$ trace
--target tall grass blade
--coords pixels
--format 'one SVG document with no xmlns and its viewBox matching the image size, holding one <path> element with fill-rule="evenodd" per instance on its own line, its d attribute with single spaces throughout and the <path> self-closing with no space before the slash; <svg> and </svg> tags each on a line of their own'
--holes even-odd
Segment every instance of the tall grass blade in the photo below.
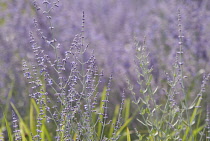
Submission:
<svg viewBox="0 0 210 141">
<path fill-rule="evenodd" d="M 13 109 L 18 117 L 19 121 L 19 123 L 21 126 L 20 125 L 21 130 L 20 128 L 21 132 L 24 132 L 24 134 L 28 135 L 30 140 L 31 138 L 31 131 L 30 130 L 24 121 L 16 108 L 13 103 L 10 103 Z"/>
<path fill-rule="evenodd" d="M 124 119 L 125 121 L 129 118 L 130 114 L 130 99 L 126 99 L 125 101 L 124 110 L 123 114 L 124 112 Z"/>
<path fill-rule="evenodd" d="M 33 135 L 37 134 L 36 133 L 36 120 L 34 115 L 35 115 L 34 109 L 34 105 L 36 104 L 34 100 L 35 99 L 30 99 L 30 109 L 29 113 L 30 111 L 29 115 L 30 129 Z"/>
<path fill-rule="evenodd" d="M 102 127 L 103 122 L 102 124 L 103 119 L 104 107 L 103 109 L 104 102 L 101 102 L 106 99 L 106 92 L 107 88 L 105 86 L 104 88 L 101 95 L 101 100 L 99 110 L 100 116 L 99 114 L 99 119 L 100 121 L 98 123 L 98 133 L 97 134 L 99 138 L 101 137 Z"/>
<path fill-rule="evenodd" d="M 197 114 L 198 108 L 195 108 L 198 107 L 199 107 L 201 102 L 202 98 L 203 97 L 199 96 L 198 100 L 194 109 L 192 114 L 190 118 L 190 125 L 187 126 L 185 133 L 183 137 L 183 141 L 186 141 L 190 130 L 191 130 L 190 127 L 191 129 L 191 124 L 193 124 L 195 120 L 195 118 Z"/>
<path fill-rule="evenodd" d="M 114 126 L 116 125 L 117 117 L 119 113 L 120 106 L 118 103 L 115 108 L 114 115 L 113 115 L 111 127 L 110 126 L 108 138 L 111 138 L 114 130 Z"/>
<path fill-rule="evenodd" d="M 130 132 L 128 126 L 126 132 L 127 130 L 127 141 L 131 141 Z"/>
<path fill-rule="evenodd" d="M 116 135 L 117 133 L 117 137 L 127 126 L 128 128 L 129 123 L 133 120 L 133 117 L 131 117 L 126 121 L 125 122 L 117 132 Z"/>
<path fill-rule="evenodd" d="M 6 126 L 8 136 L 9 140 L 9 141 L 13 141 L 12 134 L 12 130 L 7 119 L 6 115 L 4 113 L 4 119 Z"/>
</svg>

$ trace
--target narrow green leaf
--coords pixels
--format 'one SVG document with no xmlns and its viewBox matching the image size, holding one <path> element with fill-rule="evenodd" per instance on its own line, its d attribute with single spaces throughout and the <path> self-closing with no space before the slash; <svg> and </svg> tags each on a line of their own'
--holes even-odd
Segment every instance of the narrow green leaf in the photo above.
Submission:
<svg viewBox="0 0 210 141">
<path fill-rule="evenodd" d="M 13 141 L 12 135 L 12 131 L 10 127 L 9 123 L 5 114 L 4 115 L 4 120 L 5 122 L 8 135 L 9 141 Z"/>
<path fill-rule="evenodd" d="M 39 112 L 39 108 L 34 99 L 31 100 L 33 107 L 35 108 L 37 115 Z"/>
<path fill-rule="evenodd" d="M 145 108 L 145 112 L 148 114 L 150 114 L 150 112 L 149 108 Z"/>
<path fill-rule="evenodd" d="M 126 99 L 125 102 L 125 109 L 124 107 L 125 111 L 125 119 L 124 117 L 125 121 L 129 118 L 130 112 L 130 99 Z"/>
<path fill-rule="evenodd" d="M 158 131 L 154 129 L 152 129 L 151 133 L 153 136 L 157 136 L 158 135 Z"/>
<path fill-rule="evenodd" d="M 146 88 L 143 92 L 144 95 L 148 90 L 148 88 Z"/>
<path fill-rule="evenodd" d="M 193 108 L 194 108 L 195 104 L 196 103 L 192 103 L 188 108 L 189 110 Z"/>
<path fill-rule="evenodd" d="M 191 122 L 190 125 L 191 126 L 195 124 L 195 120 Z"/>
<path fill-rule="evenodd" d="M 131 121 L 132 121 L 133 117 L 130 117 L 121 127 L 117 132 L 117 134 L 116 132 L 117 136 L 128 126 Z"/>
<path fill-rule="evenodd" d="M 147 102 L 145 101 L 140 97 L 139 99 L 140 99 L 142 103 L 143 101 L 143 104 L 147 105 Z"/>
<path fill-rule="evenodd" d="M 152 122 L 151 122 L 148 120 L 146 120 L 146 124 L 149 126 L 152 126 Z"/>
<path fill-rule="evenodd" d="M 19 121 L 19 124 L 20 128 L 21 132 L 20 131 L 21 137 L 22 140 L 20 141 L 27 141 L 26 136 L 25 138 L 26 132 L 25 134 L 24 130 L 21 130 L 22 129 L 24 128 L 21 126 L 23 126 L 21 121 L 20 123 Z"/>
<path fill-rule="evenodd" d="M 0 139 L 1 139 L 5 138 L 3 136 L 3 131 L 4 125 L 2 125 L 2 127 L 0 129 Z"/>
<path fill-rule="evenodd" d="M 45 123 L 44 126 L 41 128 L 43 129 L 42 132 L 43 130 L 45 137 L 46 135 L 47 140 L 50 141 L 52 140 L 52 136 L 51 138 L 49 131 L 47 129 Z M 43 141 L 45 141 L 44 139 Z"/>
<path fill-rule="evenodd" d="M 146 111 L 147 110 L 143 109 L 140 114 L 143 115 L 144 115 Z"/>
<path fill-rule="evenodd" d="M 190 124 L 191 125 L 187 126 L 185 133 L 183 137 L 183 141 L 185 141 L 187 138 L 192 124 L 194 124 L 195 118 L 197 114 L 198 109 L 199 108 L 194 108 L 193 112 L 190 118 Z M 196 107 L 199 106 L 200 106 L 200 104 L 202 99 L 201 95 L 198 99 L 197 104 L 196 102 Z"/>
<path fill-rule="evenodd" d="M 103 106 L 104 102 L 101 102 L 106 99 L 106 92 L 107 88 L 105 86 L 102 92 L 101 97 L 100 107 L 98 108 L 100 108 L 99 113 L 101 113 L 99 116 L 99 118 L 102 122 L 103 120 L 103 115 L 102 114 L 104 113 L 104 109 Z M 101 137 L 102 127 L 102 123 L 100 122 L 98 122 L 98 133 L 97 134 L 99 138 Z"/>
<path fill-rule="evenodd" d="M 118 103 L 115 108 L 114 114 L 112 119 L 112 123 L 109 131 L 109 134 L 108 138 L 111 138 L 112 136 L 113 130 L 114 132 L 114 127 L 116 123 L 118 114 L 119 112 L 120 106 Z"/>
<path fill-rule="evenodd" d="M 35 124 L 36 120 L 34 114 L 34 109 L 32 100 L 33 102 L 34 100 L 35 99 L 30 99 L 30 108 L 29 115 L 30 129 L 33 135 L 37 134 L 36 133 L 36 122 Z"/>
<path fill-rule="evenodd" d="M 131 141 L 129 128 L 127 126 L 127 141 Z"/>
<path fill-rule="evenodd" d="M 146 124 L 139 119 L 136 120 L 138 121 L 145 126 L 148 126 Z"/>
<path fill-rule="evenodd" d="M 178 119 L 172 126 L 174 127 L 179 121 Z"/>
<path fill-rule="evenodd" d="M 207 126 L 205 124 L 201 126 L 200 127 L 193 130 L 193 135 L 192 137 L 191 135 L 189 140 L 192 140 L 192 138 L 197 136 L 200 132 L 201 131 Z M 196 139 L 196 138 L 195 137 L 195 139 Z"/>
<path fill-rule="evenodd" d="M 158 88 L 157 86 L 156 88 L 153 92 L 154 95 L 157 91 L 158 89 Z"/>
<path fill-rule="evenodd" d="M 20 115 L 18 111 L 14 105 L 13 103 L 10 103 L 13 109 L 18 117 L 20 125 L 21 124 L 22 124 L 21 128 L 23 129 L 20 129 L 26 132 L 26 133 L 29 137 L 31 140 L 31 134 L 29 133 L 31 133 L 29 128 L 28 127 L 25 123 L 21 116 Z"/>
<path fill-rule="evenodd" d="M 184 119 L 183 122 L 187 127 L 188 125 L 188 124 Z"/>
<path fill-rule="evenodd" d="M 151 73 L 149 76 L 149 78 L 146 84 L 147 86 L 150 85 L 153 77 Z"/>
</svg>

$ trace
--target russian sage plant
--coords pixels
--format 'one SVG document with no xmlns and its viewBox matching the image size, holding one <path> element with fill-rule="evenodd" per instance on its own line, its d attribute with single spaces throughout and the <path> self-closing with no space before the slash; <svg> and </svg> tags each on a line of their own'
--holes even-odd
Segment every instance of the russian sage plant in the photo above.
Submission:
<svg viewBox="0 0 210 141">
<path fill-rule="evenodd" d="M 201 140 L 205 138 L 204 134 L 201 134 L 206 127 L 210 124 L 200 124 L 199 118 L 196 118 L 204 111 L 200 108 L 203 95 L 205 92 L 205 87 L 210 76 L 204 74 L 200 92 L 197 95 L 192 103 L 188 103 L 187 90 L 184 83 L 187 78 L 183 72 L 183 67 L 184 63 L 182 57 L 183 59 L 183 31 L 181 23 L 181 15 L 179 9 L 178 14 L 178 27 L 179 31 L 178 38 L 178 45 L 177 52 L 175 60 L 173 67 L 172 74 L 166 73 L 168 86 L 168 90 L 163 88 L 164 95 L 158 95 L 161 93 L 158 87 L 153 88 L 152 81 L 153 76 L 151 72 L 152 72 L 152 68 L 150 66 L 148 56 L 149 56 L 146 45 L 146 38 L 141 46 L 137 41 L 135 45 L 137 51 L 136 60 L 138 79 L 137 83 L 139 84 L 140 88 L 139 93 L 133 92 L 133 85 L 128 82 L 129 88 L 133 95 L 133 102 L 137 106 L 137 110 L 140 115 L 138 119 L 140 125 L 145 127 L 146 132 L 140 131 L 136 129 L 139 140 L 147 140 L 151 141 L 156 140 L 170 140 L 185 141 L 189 140 L 192 141 Z M 208 138 L 208 135 L 205 137 Z"/>
<path fill-rule="evenodd" d="M 85 53 L 88 47 L 84 35 L 84 22 L 85 24 L 84 11 L 82 22 L 81 33 L 77 34 L 68 50 L 64 52 L 61 52 L 62 44 L 53 37 L 55 32 L 51 22 L 51 10 L 58 5 L 56 1 L 52 6 L 47 1 L 42 3 L 46 6 L 46 10 L 42 12 L 46 15 L 50 25 L 49 29 L 51 34 L 50 37 L 45 36 L 43 31 L 39 28 L 39 24 L 37 20 L 34 20 L 34 25 L 37 35 L 42 39 L 42 43 L 40 45 L 36 40 L 36 36 L 30 31 L 30 42 L 35 58 L 35 64 L 30 64 L 23 60 L 23 67 L 24 75 L 28 80 L 28 82 L 31 86 L 30 97 L 35 100 L 39 108 L 39 112 L 37 116 L 36 131 L 31 135 L 34 140 L 44 140 L 46 136 L 43 132 L 46 127 L 46 124 L 55 124 L 50 128 L 55 128 L 55 133 L 54 140 L 61 141 L 85 140 L 89 141 L 94 140 L 108 140 L 108 137 L 104 135 L 105 129 L 111 122 L 108 118 L 108 107 L 112 76 L 110 76 L 108 84 L 103 93 L 103 98 L 101 98 L 100 107 L 98 109 L 98 100 L 101 95 L 100 88 L 104 86 L 101 85 L 103 73 L 97 67 L 94 52 L 91 54 Z M 116 140 L 120 137 L 117 132 L 121 125 L 120 121 L 118 120 L 114 127 L 113 133 L 109 138 Z M 54 53 L 54 57 L 49 57 L 48 52 L 45 51 L 45 48 L 51 48 Z M 34 3 L 36 9 L 41 10 L 37 3 Z"/>
</svg>

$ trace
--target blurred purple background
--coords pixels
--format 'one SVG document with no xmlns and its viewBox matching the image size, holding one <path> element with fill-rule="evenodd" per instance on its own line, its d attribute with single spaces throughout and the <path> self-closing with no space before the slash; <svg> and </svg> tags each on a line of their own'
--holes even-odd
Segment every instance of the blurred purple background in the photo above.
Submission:
<svg viewBox="0 0 210 141">
<path fill-rule="evenodd" d="M 141 43 L 146 35 L 147 46 L 150 53 L 149 58 L 154 71 L 154 84 L 163 87 L 166 85 L 166 79 L 165 72 L 170 72 L 175 61 L 175 57 L 178 47 L 178 27 L 177 12 L 179 8 L 181 12 L 184 40 L 184 74 L 188 76 L 186 84 L 190 89 L 193 97 L 199 91 L 202 73 L 210 73 L 210 67 L 209 61 L 210 53 L 210 1 L 206 0 L 183 0 L 181 3 L 176 0 L 108 0 L 104 1 L 92 0 L 63 0 L 58 3 L 58 7 L 53 6 L 53 2 L 58 1 L 49 1 L 54 8 L 51 13 L 52 19 L 52 25 L 54 28 L 54 36 L 61 45 L 61 52 L 66 51 L 71 44 L 75 35 L 81 32 L 82 16 L 83 10 L 85 14 L 85 40 L 89 47 L 87 53 L 95 52 L 96 61 L 100 70 L 104 69 L 105 78 L 109 77 L 112 72 L 114 77 L 112 88 L 113 93 L 119 93 L 124 88 L 126 88 L 126 79 L 128 78 L 135 83 L 136 78 L 134 58 L 135 60 L 135 50 L 133 45 L 135 36 Z M 51 38 L 52 34 L 49 29 L 50 25 L 43 11 L 49 9 L 42 3 L 45 1 L 36 1 L 41 10 L 37 11 L 32 0 L 1 0 L 0 3 L 0 82 L 0 104 L 4 105 L 9 91 L 12 87 L 12 82 L 15 82 L 13 97 L 11 100 L 15 101 L 19 107 L 23 107 L 28 98 L 28 94 L 25 89 L 26 86 L 22 71 L 22 60 L 24 59 L 32 62 L 33 58 L 31 46 L 29 42 L 29 32 L 35 32 L 33 20 L 36 19 L 40 28 L 46 37 Z M 45 48 L 49 55 L 53 55 L 53 50 L 50 48 Z M 41 38 L 36 38 L 41 41 Z M 117 99 L 117 96 L 112 97 Z"/>
</svg>

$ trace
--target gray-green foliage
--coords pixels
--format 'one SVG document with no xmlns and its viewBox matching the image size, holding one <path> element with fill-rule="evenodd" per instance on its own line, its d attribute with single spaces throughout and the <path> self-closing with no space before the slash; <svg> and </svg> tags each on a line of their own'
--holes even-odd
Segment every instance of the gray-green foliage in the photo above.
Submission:
<svg viewBox="0 0 210 141">
<path fill-rule="evenodd" d="M 136 60 L 138 80 L 137 82 L 140 86 L 139 93 L 133 92 L 133 85 L 128 82 L 129 88 L 133 96 L 133 102 L 137 107 L 139 114 L 137 117 L 139 122 L 139 126 L 144 126 L 146 129 L 146 133 L 136 130 L 139 140 L 151 140 L 149 141 L 158 140 L 178 140 L 188 141 L 186 140 L 194 141 L 208 139 L 208 134 L 206 135 L 202 134 L 205 128 L 209 126 L 209 122 L 202 123 L 198 117 L 202 114 L 206 114 L 204 110 L 200 108 L 203 96 L 208 79 L 209 81 L 210 74 L 206 75 L 204 74 L 200 92 L 197 95 L 192 103 L 190 103 L 186 93 L 188 89 L 186 88 L 184 83 L 187 78 L 183 73 L 184 65 L 182 58 L 183 58 L 183 37 L 182 28 L 180 22 L 180 10 L 178 16 L 179 26 L 178 47 L 176 57 L 174 62 L 173 69 L 171 73 L 166 73 L 168 88 L 167 90 L 163 89 L 163 93 L 161 93 L 162 90 L 158 89 L 158 87 L 153 88 L 152 81 L 153 76 L 152 73 L 152 68 L 150 67 L 148 53 L 146 45 L 146 39 L 144 39 L 143 45 L 139 45 L 139 42 L 135 42 L 135 46 L 137 51 L 136 56 Z M 207 116 L 209 114 L 207 111 Z"/>
</svg>

